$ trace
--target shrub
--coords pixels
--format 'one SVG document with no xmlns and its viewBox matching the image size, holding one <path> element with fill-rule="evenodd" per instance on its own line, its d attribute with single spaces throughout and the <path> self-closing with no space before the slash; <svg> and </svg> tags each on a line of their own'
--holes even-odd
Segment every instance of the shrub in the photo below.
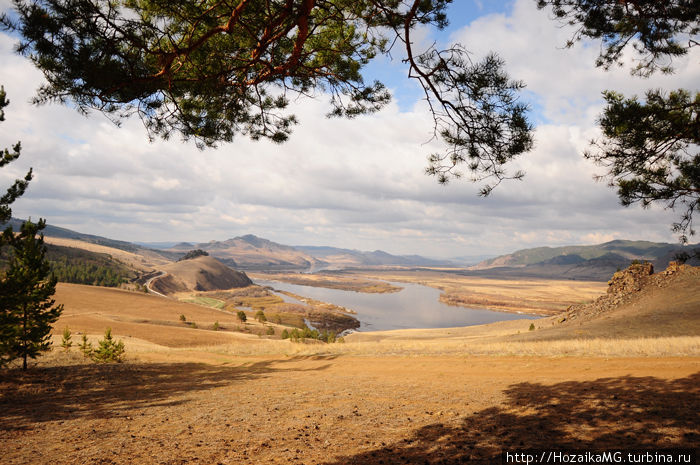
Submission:
<svg viewBox="0 0 700 465">
<path fill-rule="evenodd" d="M 286 329 L 284 329 L 281 334 L 281 338 L 284 339 L 288 339 L 290 336 L 289 331 Z"/>
<path fill-rule="evenodd" d="M 240 309 L 237 313 L 237 316 L 240 321 L 244 323 L 247 321 L 247 317 L 245 312 L 241 310 Z"/>
<path fill-rule="evenodd" d="M 220 326 L 219 325 L 218 321 L 216 321 L 213 325 L 213 329 L 214 331 L 218 331 Z"/>
<path fill-rule="evenodd" d="M 184 314 L 181 314 L 179 318 L 182 323 L 186 322 L 186 318 Z"/>
<path fill-rule="evenodd" d="M 70 329 L 67 326 L 63 331 L 61 346 L 66 350 L 69 350 L 72 346 L 72 337 Z"/>
<path fill-rule="evenodd" d="M 267 335 L 274 335 L 275 333 L 275 331 L 273 327 L 271 326 L 269 326 L 266 331 Z"/>
<path fill-rule="evenodd" d="M 535 330 L 535 326 L 534 323 L 530 323 L 532 324 L 529 327 L 529 331 L 533 331 Z"/>
<path fill-rule="evenodd" d="M 84 357 L 88 358 L 92 356 L 93 350 L 92 343 L 88 342 L 86 334 L 83 334 L 82 337 L 81 344 L 78 346 L 82 353 L 83 353 Z"/>
<path fill-rule="evenodd" d="M 262 323 L 266 322 L 267 320 L 267 319 L 263 311 L 262 310 L 258 310 L 255 315 L 256 320 Z"/>
<path fill-rule="evenodd" d="M 98 342 L 98 348 L 93 352 L 92 356 L 93 360 L 99 363 L 106 363 L 115 362 L 120 363 L 123 361 L 123 357 L 125 350 L 123 341 L 115 341 L 111 334 L 111 328 L 106 328 L 104 339 L 103 339 Z"/>
</svg>

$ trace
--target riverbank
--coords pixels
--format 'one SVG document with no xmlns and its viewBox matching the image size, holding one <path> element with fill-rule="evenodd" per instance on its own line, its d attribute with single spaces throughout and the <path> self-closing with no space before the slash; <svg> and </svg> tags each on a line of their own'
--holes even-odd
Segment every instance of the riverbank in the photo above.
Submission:
<svg viewBox="0 0 700 465">
<path fill-rule="evenodd" d="M 321 272 L 311 274 L 289 273 L 247 273 L 253 280 L 266 280 L 284 282 L 298 285 L 367 293 L 391 293 L 400 291 L 402 288 L 380 280 L 369 280 L 360 276 L 342 275 Z"/>
<path fill-rule="evenodd" d="M 544 316 L 556 315 L 566 310 L 569 306 L 591 302 L 606 292 L 607 282 L 542 279 L 502 279 L 467 276 L 439 271 L 389 270 L 359 270 L 349 272 L 363 279 L 384 280 L 394 282 L 419 284 L 441 290 L 440 301 L 448 305 L 469 308 L 482 308 L 502 312 L 529 314 Z"/>
</svg>

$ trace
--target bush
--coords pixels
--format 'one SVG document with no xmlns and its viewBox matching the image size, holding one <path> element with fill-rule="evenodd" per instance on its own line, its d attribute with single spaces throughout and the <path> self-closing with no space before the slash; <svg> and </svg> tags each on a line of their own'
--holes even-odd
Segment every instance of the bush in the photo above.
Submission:
<svg viewBox="0 0 700 465">
<path fill-rule="evenodd" d="M 69 350 L 72 346 L 72 337 L 70 329 L 67 326 L 63 331 L 61 346 L 66 350 Z"/>
<path fill-rule="evenodd" d="M 290 336 L 289 331 L 286 329 L 284 329 L 281 334 L 281 338 L 284 339 L 288 339 Z"/>
<path fill-rule="evenodd" d="M 219 325 L 218 321 L 216 321 L 213 325 L 213 329 L 214 331 L 218 331 L 220 326 Z"/>
<path fill-rule="evenodd" d="M 181 314 L 179 318 L 182 323 L 186 322 L 186 318 L 184 314 Z"/>
<path fill-rule="evenodd" d="M 529 331 L 533 331 L 535 330 L 535 326 L 534 323 L 530 323 L 532 324 L 529 327 Z"/>
<path fill-rule="evenodd" d="M 93 350 L 92 343 L 88 342 L 86 334 L 83 334 L 82 337 L 81 344 L 78 346 L 82 353 L 83 353 L 84 357 L 89 358 L 92 356 Z"/>
<path fill-rule="evenodd" d="M 274 335 L 275 333 L 275 331 L 273 327 L 269 326 L 266 331 L 267 335 Z"/>
<path fill-rule="evenodd" d="M 92 354 L 92 359 L 99 363 L 106 363 L 115 362 L 120 363 L 123 361 L 123 357 L 125 350 L 123 341 L 115 341 L 111 334 L 111 328 L 106 328 L 104 339 L 103 339 L 98 342 L 99 346 Z"/>
<path fill-rule="evenodd" d="M 256 320 L 262 323 L 266 322 L 267 320 L 267 319 L 263 311 L 262 310 L 258 310 L 255 315 Z"/>
<path fill-rule="evenodd" d="M 247 317 L 245 312 L 241 310 L 240 309 L 237 313 L 237 316 L 240 321 L 244 323 L 247 321 Z"/>
</svg>

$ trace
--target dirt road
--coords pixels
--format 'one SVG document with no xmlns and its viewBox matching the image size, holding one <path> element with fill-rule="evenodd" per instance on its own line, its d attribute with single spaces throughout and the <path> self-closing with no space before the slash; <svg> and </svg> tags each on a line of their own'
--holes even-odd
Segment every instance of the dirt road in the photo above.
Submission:
<svg viewBox="0 0 700 465">
<path fill-rule="evenodd" d="M 311 464 L 339 465 L 499 463 L 502 449 L 541 447 L 595 448 L 700 447 L 700 358 L 691 358 L 467 357 L 261 357 L 241 358 L 212 356 L 211 363 L 169 363 L 156 353 L 154 359 L 112 366 L 80 365 L 38 369 L 26 374 L 1 372 L 0 387 L 0 462 L 4 464 Z"/>
</svg>

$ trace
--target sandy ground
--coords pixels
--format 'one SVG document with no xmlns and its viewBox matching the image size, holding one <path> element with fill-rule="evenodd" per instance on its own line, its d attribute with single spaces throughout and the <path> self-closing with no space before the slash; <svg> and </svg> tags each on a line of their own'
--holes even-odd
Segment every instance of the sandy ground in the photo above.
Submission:
<svg viewBox="0 0 700 465">
<path fill-rule="evenodd" d="M 584 449 L 619 448 L 700 447 L 700 358 L 656 358 L 500 357 L 277 357 L 231 358 L 219 364 L 173 363 L 160 359 L 108 366 L 80 365 L 35 369 L 26 374 L 5 372 L 0 379 L 0 462 L 4 464 L 333 464 L 427 464 L 500 463 L 500 451 L 541 447 L 560 447 Z"/>
</svg>

